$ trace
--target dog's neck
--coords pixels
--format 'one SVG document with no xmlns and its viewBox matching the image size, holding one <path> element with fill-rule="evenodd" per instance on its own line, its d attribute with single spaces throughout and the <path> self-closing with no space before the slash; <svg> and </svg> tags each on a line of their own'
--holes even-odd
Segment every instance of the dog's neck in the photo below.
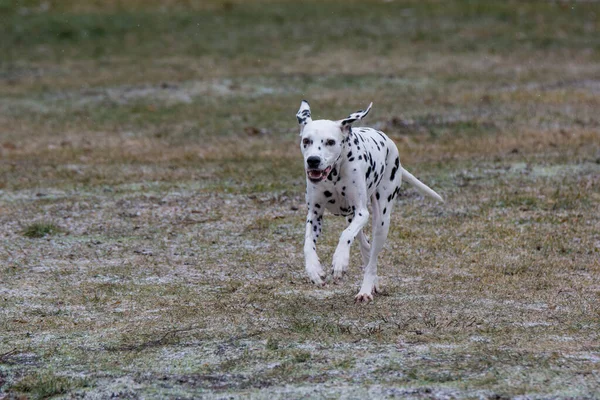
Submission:
<svg viewBox="0 0 600 400">
<path fill-rule="evenodd" d="M 351 143 L 350 142 L 353 136 L 351 127 L 348 134 L 344 140 L 343 138 L 341 151 L 337 158 L 332 165 L 332 169 L 327 178 L 328 181 L 333 181 L 333 177 L 332 174 L 335 170 L 338 175 L 340 173 L 342 165 L 343 165 L 346 159 L 345 155 L 346 155 L 348 150 L 347 143 Z"/>
<path fill-rule="evenodd" d="M 342 148 L 340 153 L 333 165 L 338 169 L 339 172 L 341 166 L 346 159 L 345 155 L 347 154 L 348 150 L 348 145 L 351 141 L 353 137 L 352 127 L 349 127 L 349 131 L 347 135 L 342 142 Z"/>
</svg>

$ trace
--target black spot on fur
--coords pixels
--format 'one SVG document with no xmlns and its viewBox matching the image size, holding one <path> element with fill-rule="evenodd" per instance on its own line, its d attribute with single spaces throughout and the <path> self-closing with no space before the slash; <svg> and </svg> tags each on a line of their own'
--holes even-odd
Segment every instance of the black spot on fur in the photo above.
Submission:
<svg viewBox="0 0 600 400">
<path fill-rule="evenodd" d="M 301 111 L 300 115 L 297 115 L 297 119 L 299 124 L 304 124 L 307 118 L 309 118 L 311 115 L 309 110 L 308 109 Z M 308 105 L 308 102 L 307 103 Z"/>
<path fill-rule="evenodd" d="M 376 192 L 376 199 L 379 200 L 380 196 L 379 192 Z"/>
<path fill-rule="evenodd" d="M 321 207 L 320 204 L 316 203 L 315 206 L 316 208 L 320 208 Z"/>
<path fill-rule="evenodd" d="M 331 200 L 327 201 L 332 204 L 335 204 L 335 199 L 333 199 Z"/>
<path fill-rule="evenodd" d="M 399 167 L 399 158 L 397 157 L 395 161 L 395 165 L 392 170 L 391 174 L 390 179 L 392 182 L 395 178 L 395 175 Z"/>
<path fill-rule="evenodd" d="M 332 193 L 328 191 L 326 191 L 323 193 L 325 197 L 331 197 L 332 195 Z"/>
</svg>

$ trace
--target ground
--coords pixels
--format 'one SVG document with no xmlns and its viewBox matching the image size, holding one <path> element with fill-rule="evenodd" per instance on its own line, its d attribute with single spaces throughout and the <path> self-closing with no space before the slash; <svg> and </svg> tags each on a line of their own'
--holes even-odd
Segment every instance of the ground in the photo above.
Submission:
<svg viewBox="0 0 600 400">
<path fill-rule="evenodd" d="M 373 398 L 596 398 L 600 385 L 600 6 L 591 1 L 352 1 L 300 2 L 279 0 L 233 1 L 0 1 L 0 398 Z M 384 292 L 368 305 L 353 304 L 361 278 L 359 250 L 354 245 L 349 274 L 343 284 L 314 287 L 305 277 L 302 250 L 305 214 L 304 179 L 295 114 L 302 98 L 310 100 L 314 118 L 338 119 L 375 102 L 365 124 L 385 131 L 399 146 L 402 164 L 447 200 L 438 205 L 404 186 L 394 214 L 389 238 L 379 262 Z M 328 214 L 318 250 L 325 265 L 329 264 L 344 221 Z"/>
</svg>

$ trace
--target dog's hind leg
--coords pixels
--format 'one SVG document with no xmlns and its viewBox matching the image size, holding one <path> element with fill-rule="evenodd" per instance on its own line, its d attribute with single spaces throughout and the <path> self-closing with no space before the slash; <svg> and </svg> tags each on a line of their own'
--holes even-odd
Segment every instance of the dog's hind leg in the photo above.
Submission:
<svg viewBox="0 0 600 400">
<path fill-rule="evenodd" d="M 373 196 L 372 199 L 372 240 L 368 262 L 365 268 L 363 280 L 360 291 L 355 298 L 355 302 L 367 302 L 373 299 L 373 294 L 379 291 L 379 279 L 377 275 L 377 258 L 385 243 L 388 234 L 390 223 L 390 217 L 393 205 L 393 201 L 388 201 L 382 196 L 380 200 Z"/>
</svg>

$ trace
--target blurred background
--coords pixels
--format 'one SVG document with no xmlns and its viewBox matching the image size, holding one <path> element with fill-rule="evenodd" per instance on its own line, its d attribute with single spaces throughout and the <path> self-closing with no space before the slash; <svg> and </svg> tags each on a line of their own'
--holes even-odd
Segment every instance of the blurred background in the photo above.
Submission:
<svg viewBox="0 0 600 400">
<path fill-rule="evenodd" d="M 5 1 L 0 1 L 0 102 L 3 157 L 36 156 L 28 161 L 47 165 L 50 159 L 65 160 L 85 154 L 89 163 L 185 159 L 209 161 L 222 157 L 246 158 L 260 156 L 267 147 L 286 159 L 285 148 L 294 143 L 294 114 L 302 97 L 310 100 L 316 118 L 338 119 L 374 101 L 374 114 L 367 122 L 414 146 L 405 156 L 439 160 L 454 153 L 524 150 L 567 142 L 570 146 L 590 140 L 584 131 L 598 128 L 598 65 L 600 45 L 598 3 L 583 1 L 334 1 L 149 1 Z M 30 181 L 59 178 L 41 172 Z M 296 164 L 283 175 L 299 176 Z M 421 147 L 422 142 L 433 142 L 433 147 Z M 250 155 L 243 149 L 258 146 Z M 576 135 L 568 141 L 560 139 L 565 135 Z M 12 175 L 3 185 L 14 184 Z"/>
</svg>

